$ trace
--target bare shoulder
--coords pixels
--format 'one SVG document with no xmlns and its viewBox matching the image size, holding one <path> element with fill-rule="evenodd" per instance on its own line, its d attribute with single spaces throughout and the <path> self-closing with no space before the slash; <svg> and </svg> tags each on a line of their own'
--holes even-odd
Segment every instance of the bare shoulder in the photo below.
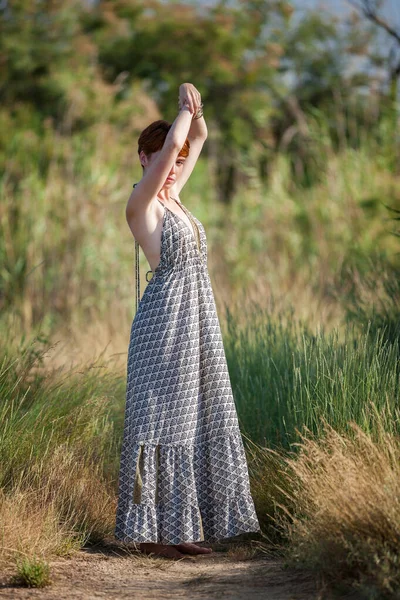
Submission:
<svg viewBox="0 0 400 600">
<path fill-rule="evenodd" d="M 152 212 L 152 208 L 157 204 L 156 198 L 152 198 L 148 204 L 144 205 L 140 201 L 141 192 L 139 184 L 140 184 L 140 180 L 139 182 L 133 184 L 133 188 L 128 199 L 126 207 L 126 217 L 128 221 L 133 220 L 147 212 Z"/>
<path fill-rule="evenodd" d="M 126 209 L 126 219 L 130 229 L 134 237 L 142 246 L 155 229 L 162 218 L 163 214 L 162 207 L 155 197 L 148 205 L 145 210 L 140 210 L 141 206 L 139 203 L 134 203 L 134 196 L 141 192 L 137 189 L 138 182 L 133 187 Z M 136 205 L 135 211 L 132 208 Z"/>
</svg>

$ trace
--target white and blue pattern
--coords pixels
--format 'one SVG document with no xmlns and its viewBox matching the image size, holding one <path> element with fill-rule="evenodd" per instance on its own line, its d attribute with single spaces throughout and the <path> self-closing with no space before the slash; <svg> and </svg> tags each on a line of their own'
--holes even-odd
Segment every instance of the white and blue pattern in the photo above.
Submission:
<svg viewBox="0 0 400 600">
<path fill-rule="evenodd" d="M 247 463 L 230 382 L 219 321 L 207 266 L 207 246 L 205 230 L 201 222 L 190 213 L 198 226 L 200 234 L 200 251 L 190 227 L 174 211 L 164 207 L 160 262 L 144 292 L 132 324 L 128 349 L 126 407 L 120 466 L 118 503 L 116 517 L 115 537 L 122 542 L 155 542 L 167 544 L 201 541 L 216 541 L 246 532 L 261 531 L 250 491 Z"/>
</svg>

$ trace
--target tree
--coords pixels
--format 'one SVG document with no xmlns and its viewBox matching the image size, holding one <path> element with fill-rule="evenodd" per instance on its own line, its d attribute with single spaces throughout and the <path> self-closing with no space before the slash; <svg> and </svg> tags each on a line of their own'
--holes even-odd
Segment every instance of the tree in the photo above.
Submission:
<svg viewBox="0 0 400 600">
<path fill-rule="evenodd" d="M 72 0 L 37 0 L 34 4 L 29 0 L 12 0 L 0 3 L 0 99 L 2 104 L 12 106 L 19 102 L 29 103 L 46 116 L 61 117 L 65 95 L 65 89 L 55 75 L 64 69 L 68 61 L 76 57 L 76 47 L 74 43 L 79 27 L 80 2 Z"/>
<path fill-rule="evenodd" d="M 224 0 L 206 10 L 202 6 L 179 3 L 160 4 L 153 0 L 139 16 L 133 27 L 124 27 L 123 33 L 99 47 L 99 59 L 108 80 L 114 80 L 122 70 L 128 72 L 131 80 L 135 78 L 145 81 L 151 91 L 165 108 L 165 117 L 171 121 L 176 115 L 178 85 L 184 81 L 192 81 L 201 91 L 210 134 L 206 147 L 214 156 L 218 156 L 215 173 L 218 196 L 224 202 L 229 203 L 234 195 L 240 177 L 246 177 L 246 166 L 249 160 L 259 160 L 258 154 L 267 147 L 269 120 L 274 110 L 273 99 L 268 90 L 270 81 L 276 76 L 281 52 L 279 41 L 281 28 L 287 26 L 292 10 L 288 2 L 280 0 L 267 3 L 263 0 L 241 0 L 237 6 L 227 7 Z"/>
<path fill-rule="evenodd" d="M 398 94 L 398 84 L 400 76 L 400 23 L 397 24 L 389 21 L 381 14 L 380 9 L 382 4 L 382 0 L 348 0 L 348 2 L 364 15 L 370 22 L 374 24 L 387 35 L 387 39 L 392 41 L 387 58 L 387 64 L 389 84 L 389 95 L 392 105 L 397 104 Z"/>
</svg>

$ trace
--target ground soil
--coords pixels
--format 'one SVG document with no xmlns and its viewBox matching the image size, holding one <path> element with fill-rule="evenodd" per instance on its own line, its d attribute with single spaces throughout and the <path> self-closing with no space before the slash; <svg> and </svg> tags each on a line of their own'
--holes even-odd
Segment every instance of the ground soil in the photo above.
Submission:
<svg viewBox="0 0 400 600">
<path fill-rule="evenodd" d="M 279 558 L 273 559 L 248 544 L 207 544 L 215 552 L 177 560 L 145 555 L 118 543 L 111 542 L 81 550 L 69 558 L 59 558 L 50 562 L 52 582 L 50 586 L 43 588 L 26 588 L 10 584 L 12 570 L 0 574 L 0 598 L 58 600 L 92 600 L 96 599 L 119 600 L 134 599 L 153 600 L 176 599 L 204 599 L 211 600 L 223 598 L 231 600 L 318 600 L 331 597 L 323 593 L 312 575 L 303 571 L 285 568 L 285 560 Z"/>
</svg>

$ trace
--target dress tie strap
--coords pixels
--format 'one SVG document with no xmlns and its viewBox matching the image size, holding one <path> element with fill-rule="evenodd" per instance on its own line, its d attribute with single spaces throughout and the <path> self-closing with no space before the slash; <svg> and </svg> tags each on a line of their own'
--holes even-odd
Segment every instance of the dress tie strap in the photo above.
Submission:
<svg viewBox="0 0 400 600">
<path fill-rule="evenodd" d="M 135 269 L 134 273 L 135 283 L 135 312 L 137 312 L 140 301 L 140 262 L 139 249 L 140 247 L 138 242 L 135 238 Z M 137 183 L 133 183 L 133 188 L 136 187 Z"/>
</svg>

